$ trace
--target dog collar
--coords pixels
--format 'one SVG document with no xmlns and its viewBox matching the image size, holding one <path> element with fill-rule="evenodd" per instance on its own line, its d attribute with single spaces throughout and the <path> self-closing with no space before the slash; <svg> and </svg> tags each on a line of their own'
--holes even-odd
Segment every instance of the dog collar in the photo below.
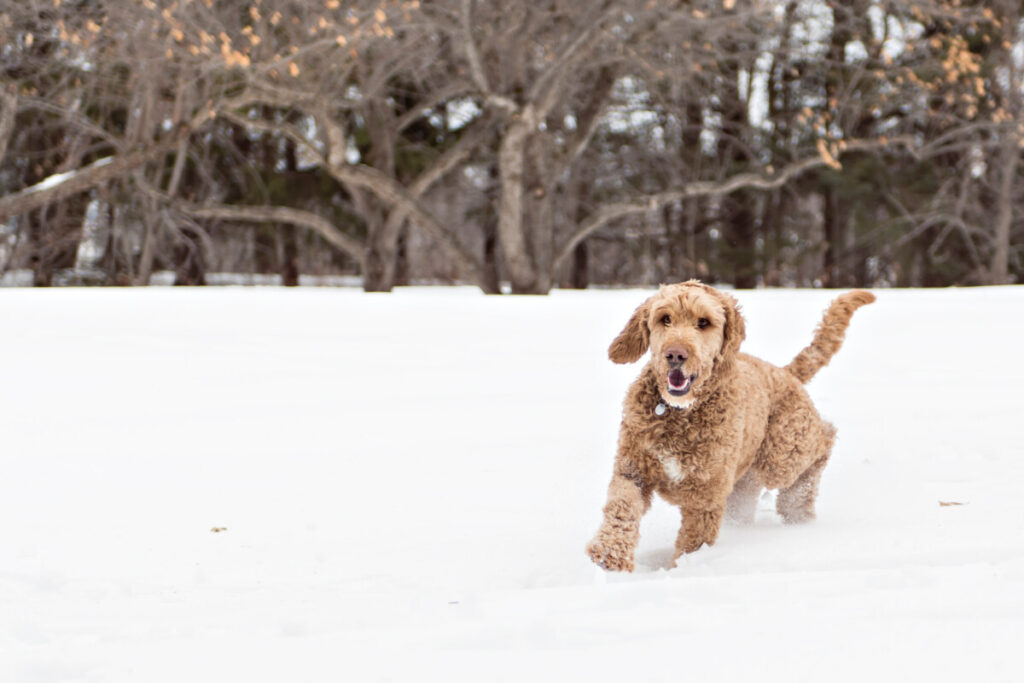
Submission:
<svg viewBox="0 0 1024 683">
<path fill-rule="evenodd" d="M 657 404 L 654 409 L 654 413 L 658 416 L 663 416 L 668 410 L 670 407 L 674 410 L 684 410 L 686 407 L 679 407 L 668 404 L 661 399 Z"/>
</svg>

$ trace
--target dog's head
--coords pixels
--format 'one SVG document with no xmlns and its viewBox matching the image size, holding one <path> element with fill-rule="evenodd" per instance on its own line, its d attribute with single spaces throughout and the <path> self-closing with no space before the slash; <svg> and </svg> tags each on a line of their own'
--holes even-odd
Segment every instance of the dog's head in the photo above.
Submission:
<svg viewBox="0 0 1024 683">
<path fill-rule="evenodd" d="M 731 364 L 745 335 L 745 324 L 735 299 L 730 295 L 696 281 L 692 280 L 681 284 L 661 286 L 660 291 L 639 306 L 609 348 L 609 358 L 616 363 L 634 363 L 650 348 L 652 352 L 651 362 L 662 398 L 667 404 L 682 408 L 690 405 L 717 373 L 723 373 Z"/>
</svg>

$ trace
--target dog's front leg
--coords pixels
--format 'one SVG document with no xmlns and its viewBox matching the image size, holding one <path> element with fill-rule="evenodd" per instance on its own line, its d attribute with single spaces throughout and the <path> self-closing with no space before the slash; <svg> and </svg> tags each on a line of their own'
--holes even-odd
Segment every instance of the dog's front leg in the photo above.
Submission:
<svg viewBox="0 0 1024 683">
<path fill-rule="evenodd" d="M 634 571 L 634 552 L 638 542 L 640 519 L 650 506 L 651 492 L 638 478 L 620 473 L 617 468 L 609 487 L 608 500 L 603 510 L 604 520 L 596 535 L 587 545 L 586 552 L 594 562 L 605 569 L 617 571 Z"/>
<path fill-rule="evenodd" d="M 721 527 L 725 510 L 725 504 L 708 508 L 683 506 L 682 511 L 682 525 L 677 538 L 673 563 L 683 554 L 696 551 L 704 544 L 713 545 Z"/>
</svg>

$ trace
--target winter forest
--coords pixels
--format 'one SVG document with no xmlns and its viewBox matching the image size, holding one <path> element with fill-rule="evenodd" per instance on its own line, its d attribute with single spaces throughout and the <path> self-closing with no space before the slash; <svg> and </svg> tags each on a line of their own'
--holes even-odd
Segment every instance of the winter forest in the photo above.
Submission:
<svg viewBox="0 0 1024 683">
<path fill-rule="evenodd" d="M 242 274 L 291 286 L 307 275 L 382 292 L 407 283 L 468 283 L 488 292 L 538 293 L 597 285 L 646 285 L 690 277 L 737 286 L 866 287 L 1007 284 L 1024 276 L 1024 171 L 1020 163 L 1024 134 L 1024 26 L 1018 1 L 770 0 L 475 2 L 471 0 L 174 0 L 0 0 L 0 273 L 9 284 L 211 284 L 219 274 Z"/>
</svg>

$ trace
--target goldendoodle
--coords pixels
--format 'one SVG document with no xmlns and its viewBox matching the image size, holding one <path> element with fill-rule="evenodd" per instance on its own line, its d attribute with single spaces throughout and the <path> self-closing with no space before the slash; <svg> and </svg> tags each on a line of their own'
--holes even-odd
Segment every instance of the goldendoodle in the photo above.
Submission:
<svg viewBox="0 0 1024 683">
<path fill-rule="evenodd" d="M 741 522 L 752 522 L 761 488 L 778 489 L 776 509 L 786 523 L 813 520 L 818 484 L 835 438 L 835 427 L 821 419 L 803 386 L 838 350 L 855 309 L 876 299 L 869 291 L 855 290 L 840 296 L 829 306 L 809 345 L 783 369 L 739 351 L 746 327 L 733 296 L 693 280 L 663 287 L 638 308 L 608 350 L 615 363 L 633 363 L 651 349 L 651 359 L 629 389 L 624 407 L 617 452 L 602 525 L 585 550 L 595 563 L 607 569 L 633 571 L 641 517 L 649 508 L 653 492 L 680 508 L 683 516 L 673 559 L 716 541 L 724 515 Z"/>
</svg>

